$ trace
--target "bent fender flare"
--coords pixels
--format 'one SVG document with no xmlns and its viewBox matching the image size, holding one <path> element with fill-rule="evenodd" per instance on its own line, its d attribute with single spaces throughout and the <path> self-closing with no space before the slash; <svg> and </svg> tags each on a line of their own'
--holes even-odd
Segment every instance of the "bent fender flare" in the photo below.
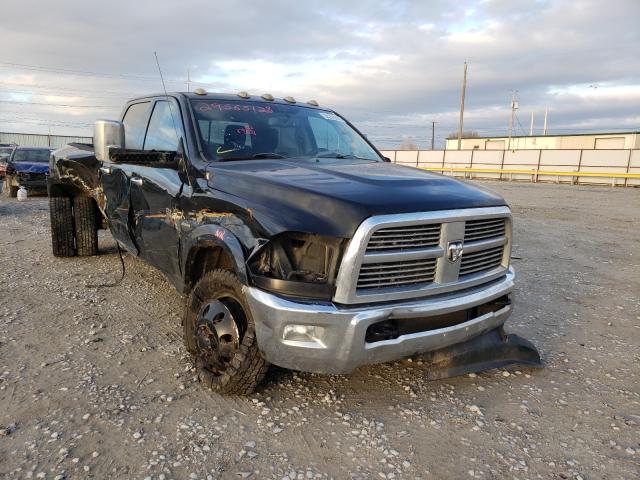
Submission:
<svg viewBox="0 0 640 480">
<path fill-rule="evenodd" d="M 199 225 L 187 235 L 182 241 L 181 270 L 185 287 L 189 281 L 186 277 L 187 267 L 187 263 L 193 250 L 203 246 L 219 246 L 232 257 L 235 267 L 235 272 L 243 285 L 248 285 L 248 278 L 246 269 L 244 251 L 238 239 L 227 229 L 221 226 L 213 224 Z"/>
</svg>

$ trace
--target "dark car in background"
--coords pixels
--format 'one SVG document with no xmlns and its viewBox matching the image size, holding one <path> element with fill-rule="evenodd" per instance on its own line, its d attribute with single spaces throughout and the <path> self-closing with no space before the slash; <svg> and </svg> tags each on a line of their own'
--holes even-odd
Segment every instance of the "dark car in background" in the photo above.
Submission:
<svg viewBox="0 0 640 480">
<path fill-rule="evenodd" d="M 14 149 L 7 163 L 3 190 L 7 196 L 16 197 L 19 187 L 25 187 L 29 192 L 34 191 L 45 192 L 47 187 L 47 176 L 49 172 L 49 160 L 52 149 L 46 148 L 35 148 L 19 147 Z"/>
</svg>

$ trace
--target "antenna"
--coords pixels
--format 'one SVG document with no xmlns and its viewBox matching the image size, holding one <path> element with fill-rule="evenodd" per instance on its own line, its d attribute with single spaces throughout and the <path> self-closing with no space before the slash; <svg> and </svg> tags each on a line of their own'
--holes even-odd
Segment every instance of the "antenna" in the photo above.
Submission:
<svg viewBox="0 0 640 480">
<path fill-rule="evenodd" d="M 168 95 L 163 77 L 158 57 L 157 52 L 154 51 L 155 58 L 162 84 L 166 100 L 168 104 L 174 130 L 179 143 L 180 139 L 180 135 L 179 135 L 172 109 L 172 105 Z"/>
</svg>

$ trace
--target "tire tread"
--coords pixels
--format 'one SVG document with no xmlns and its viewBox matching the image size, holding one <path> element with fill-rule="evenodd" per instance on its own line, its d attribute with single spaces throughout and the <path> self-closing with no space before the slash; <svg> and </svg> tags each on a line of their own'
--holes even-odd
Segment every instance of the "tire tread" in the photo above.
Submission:
<svg viewBox="0 0 640 480">
<path fill-rule="evenodd" d="M 98 219 L 96 209 L 93 198 L 81 196 L 76 196 L 73 200 L 75 231 L 77 254 L 80 256 L 93 256 L 98 254 Z"/>
<path fill-rule="evenodd" d="M 74 222 L 72 204 L 72 199 L 68 197 L 49 197 L 49 204 L 51 228 L 52 247 L 53 255 L 57 257 L 71 257 L 76 254 L 74 246 Z"/>
</svg>

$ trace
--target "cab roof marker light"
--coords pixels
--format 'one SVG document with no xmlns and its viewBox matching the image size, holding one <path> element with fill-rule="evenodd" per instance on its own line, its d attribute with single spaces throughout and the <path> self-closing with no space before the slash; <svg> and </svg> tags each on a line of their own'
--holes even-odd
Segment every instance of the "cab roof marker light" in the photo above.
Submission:
<svg viewBox="0 0 640 480">
<path fill-rule="evenodd" d="M 270 93 L 266 93 L 262 95 L 261 98 L 268 101 L 273 101 L 274 99 L 273 95 L 269 94 Z"/>
<path fill-rule="evenodd" d="M 317 107 L 319 106 L 319 103 L 315 100 L 312 99 L 307 102 L 307 104 Z"/>
<path fill-rule="evenodd" d="M 251 97 L 250 96 L 248 92 L 244 91 L 240 91 L 237 95 L 239 95 L 237 96 L 243 99 L 247 99 Z"/>
<path fill-rule="evenodd" d="M 283 100 L 289 103 L 296 103 L 296 100 L 291 96 L 287 96 L 283 98 Z"/>
<path fill-rule="evenodd" d="M 207 91 L 203 88 L 196 88 L 194 91 L 195 94 L 198 95 L 206 95 L 207 93 Z"/>
</svg>

